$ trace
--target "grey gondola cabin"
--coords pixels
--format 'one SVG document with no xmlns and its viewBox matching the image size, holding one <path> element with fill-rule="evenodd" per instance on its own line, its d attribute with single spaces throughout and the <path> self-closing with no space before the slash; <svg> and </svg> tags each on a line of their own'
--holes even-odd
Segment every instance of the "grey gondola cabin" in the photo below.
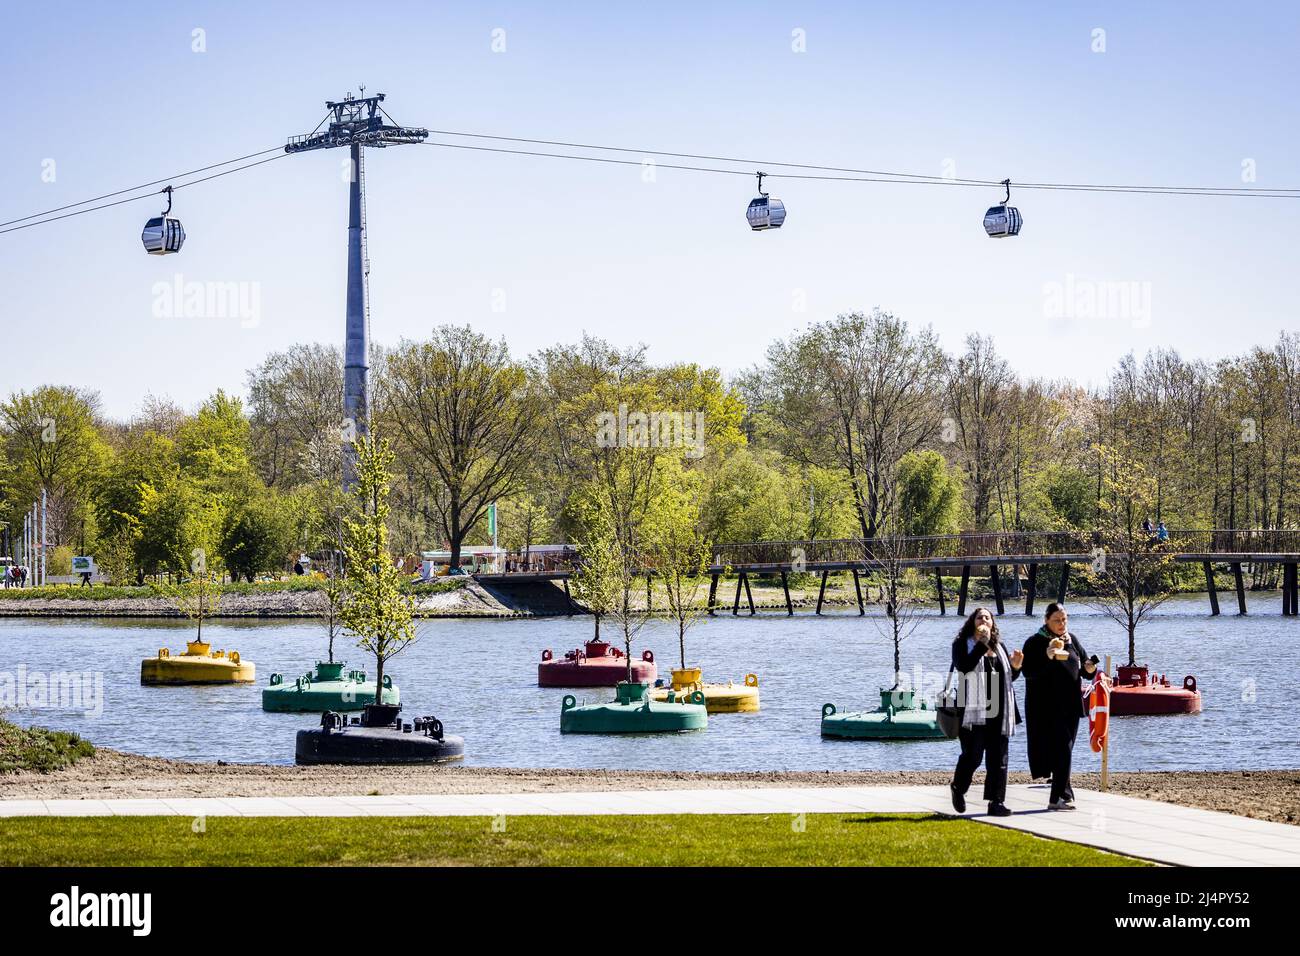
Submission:
<svg viewBox="0 0 1300 956">
<path fill-rule="evenodd" d="M 766 174 L 757 172 L 759 196 L 755 197 L 749 204 L 746 215 L 751 229 L 755 231 L 780 228 L 786 218 L 786 211 L 782 200 L 769 198 L 768 194 L 762 191 L 761 187 L 762 179 Z"/>
<path fill-rule="evenodd" d="M 1004 180 L 1003 184 L 1008 191 L 1002 204 L 989 208 L 985 214 L 983 224 L 987 235 L 992 238 L 1000 238 L 1018 235 L 1023 223 L 1023 219 L 1017 208 L 1009 205 L 1009 180 Z"/>
<path fill-rule="evenodd" d="M 168 206 L 162 215 L 151 218 L 146 222 L 141 235 L 142 243 L 147 253 L 154 255 L 165 255 L 179 252 L 185 240 L 185 233 L 179 219 L 170 216 L 172 204 L 172 187 L 168 186 L 164 191 L 168 197 Z"/>
</svg>

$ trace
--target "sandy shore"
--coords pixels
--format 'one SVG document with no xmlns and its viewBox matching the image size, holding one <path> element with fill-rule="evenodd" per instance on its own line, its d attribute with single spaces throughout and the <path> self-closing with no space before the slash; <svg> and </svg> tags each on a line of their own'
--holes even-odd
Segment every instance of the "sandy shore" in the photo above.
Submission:
<svg viewBox="0 0 1300 956">
<path fill-rule="evenodd" d="M 622 789 L 695 789 L 725 787 L 852 786 L 898 784 L 944 784 L 950 780 L 949 772 L 748 772 L 740 773 L 616 771 L 549 769 L 505 769 L 453 766 L 390 768 L 309 767 L 197 763 L 133 755 L 101 748 L 94 757 L 52 774 L 23 773 L 0 776 L 0 799 L 274 796 L 439 793 L 508 793 Z M 1276 822 L 1300 824 L 1300 770 L 1121 773 L 1111 775 L 1111 792 L 1234 813 Z M 1078 774 L 1074 779 L 1075 786 L 1094 789 L 1100 784 L 1095 774 Z M 1026 774 L 1011 774 L 1011 783 L 1029 783 Z M 971 795 L 979 797 L 979 776 Z"/>
</svg>

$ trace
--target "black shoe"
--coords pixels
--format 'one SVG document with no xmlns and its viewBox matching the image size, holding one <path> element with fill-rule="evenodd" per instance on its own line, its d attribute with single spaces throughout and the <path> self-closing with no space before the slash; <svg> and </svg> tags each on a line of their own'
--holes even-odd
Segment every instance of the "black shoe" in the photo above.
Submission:
<svg viewBox="0 0 1300 956">
<path fill-rule="evenodd" d="M 1002 803 L 990 803 L 988 806 L 988 815 L 996 817 L 1009 817 L 1013 812 Z"/>
<path fill-rule="evenodd" d="M 950 792 L 952 800 L 952 804 L 956 812 L 961 813 L 966 813 L 966 804 L 964 795 L 958 792 L 953 784 L 950 784 Z"/>
</svg>

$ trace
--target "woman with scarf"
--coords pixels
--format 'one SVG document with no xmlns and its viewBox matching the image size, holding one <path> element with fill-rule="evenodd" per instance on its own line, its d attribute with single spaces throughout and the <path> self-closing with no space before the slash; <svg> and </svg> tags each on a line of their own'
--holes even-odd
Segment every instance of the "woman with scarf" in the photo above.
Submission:
<svg viewBox="0 0 1300 956">
<path fill-rule="evenodd" d="M 962 715 L 959 736 L 961 752 L 950 788 L 954 808 L 959 814 L 966 811 L 965 795 L 981 762 L 985 762 L 986 772 L 983 794 L 990 816 L 1009 816 L 1011 812 L 1005 805 L 1008 763 L 1009 741 L 1020 719 L 1012 684 L 1021 671 L 1022 655 L 1019 650 L 1008 653 L 1001 640 L 995 619 L 989 609 L 979 608 L 966 620 L 952 644 L 952 669 L 960 674 Z"/>
<path fill-rule="evenodd" d="M 1031 778 L 1051 777 L 1051 787 L 1048 810 L 1075 810 L 1073 791 L 1070 782 L 1072 753 L 1080 720 L 1084 713 L 1081 675 L 1092 676 L 1096 671 L 1096 658 L 1090 658 L 1077 638 L 1069 632 L 1067 611 L 1060 603 L 1047 605 L 1044 626 L 1026 641 L 1023 650 L 1023 667 L 1025 682 L 1027 748 Z"/>
</svg>

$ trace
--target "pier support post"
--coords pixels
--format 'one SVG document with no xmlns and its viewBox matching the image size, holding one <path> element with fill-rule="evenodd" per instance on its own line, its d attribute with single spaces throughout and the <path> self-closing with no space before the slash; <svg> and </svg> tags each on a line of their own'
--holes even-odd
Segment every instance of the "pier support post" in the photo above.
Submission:
<svg viewBox="0 0 1300 956">
<path fill-rule="evenodd" d="M 1247 615 L 1247 607 L 1242 566 L 1240 562 L 1233 562 L 1231 566 L 1234 577 L 1234 581 L 1239 609 L 1239 615 Z"/>
<path fill-rule="evenodd" d="M 1203 561 L 1203 567 L 1207 589 L 1211 606 L 1211 616 L 1219 616 L 1220 610 L 1217 591 L 1214 580 L 1213 572 L 1210 561 Z"/>
<path fill-rule="evenodd" d="M 749 581 L 748 575 L 746 574 L 743 579 L 750 615 L 752 616 L 756 614 L 756 610 Z"/>
<path fill-rule="evenodd" d="M 1058 587 L 1057 599 L 1056 603 L 1060 604 L 1064 604 L 1066 598 L 1070 568 L 1069 562 L 1061 564 L 1061 574 Z"/>
<path fill-rule="evenodd" d="M 738 615 L 740 600 L 742 591 L 745 581 L 745 576 L 744 572 L 740 572 L 737 579 L 736 590 L 733 606 L 733 616 Z"/>
<path fill-rule="evenodd" d="M 719 574 L 712 574 L 711 578 L 708 601 L 708 616 L 714 616 L 716 595 L 719 578 Z"/>
<path fill-rule="evenodd" d="M 820 615 L 822 609 L 829 570 L 823 570 L 821 580 L 816 610 L 816 614 Z"/>
<path fill-rule="evenodd" d="M 1034 610 L 1034 606 L 1036 591 L 1036 582 L 1038 565 L 1032 562 L 1028 567 L 1028 574 L 1025 613 L 1026 616 L 1032 616 Z"/>
<path fill-rule="evenodd" d="M 860 616 L 865 616 L 865 606 L 863 598 L 858 570 L 855 567 L 852 571 Z"/>
<path fill-rule="evenodd" d="M 1292 616 L 1300 616 L 1300 574 L 1296 563 L 1292 563 L 1288 565 L 1290 570 L 1291 592 L 1291 612 Z"/>
<path fill-rule="evenodd" d="M 941 569 L 936 567 L 935 572 L 936 589 L 941 615 L 946 615 L 945 595 L 944 590 Z"/>
<path fill-rule="evenodd" d="M 999 571 L 999 566 L 994 563 L 990 563 L 990 579 L 995 601 L 996 611 L 998 616 L 1004 615 L 1005 611 Z"/>
<path fill-rule="evenodd" d="M 965 617 L 969 585 L 969 581 L 971 569 L 970 565 L 963 565 L 962 570 L 959 590 L 958 603 L 958 616 Z"/>
<path fill-rule="evenodd" d="M 781 576 L 788 616 L 793 616 L 793 608 L 788 583 L 788 573 L 782 569 Z"/>
</svg>

